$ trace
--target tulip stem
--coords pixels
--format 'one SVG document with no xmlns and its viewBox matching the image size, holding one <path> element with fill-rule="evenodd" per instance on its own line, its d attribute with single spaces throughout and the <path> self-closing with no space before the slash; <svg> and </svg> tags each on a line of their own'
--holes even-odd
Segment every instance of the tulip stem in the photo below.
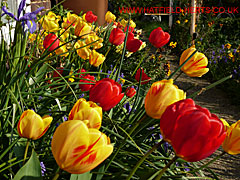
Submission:
<svg viewBox="0 0 240 180">
<path fill-rule="evenodd" d="M 52 180 L 57 180 L 60 175 L 60 171 L 61 173 L 60 168 L 59 166 L 55 173 L 55 175 Z"/>
<path fill-rule="evenodd" d="M 105 169 L 105 173 L 106 172 L 114 158 L 116 157 L 120 150 L 124 145 L 126 142 L 128 138 L 134 131 L 139 125 L 147 116 L 146 113 L 145 114 L 135 125 L 136 126 L 133 126 L 128 134 L 129 135 L 125 135 L 125 138 L 121 141 L 119 146 L 115 153 L 110 160 L 110 161 L 107 165 Z"/>
<path fill-rule="evenodd" d="M 126 180 L 130 180 L 133 175 L 134 175 L 136 171 L 148 156 L 154 151 L 162 145 L 162 144 L 166 141 L 162 140 L 157 144 L 156 144 L 142 157 L 137 163 L 130 173 Z"/>
<path fill-rule="evenodd" d="M 28 138 L 26 145 L 24 156 L 23 165 L 24 165 L 26 160 L 29 146 L 30 140 Z"/>
<path fill-rule="evenodd" d="M 232 78 L 232 75 L 230 75 L 228 76 L 223 78 L 217 81 L 212 84 L 209 84 L 211 85 L 204 87 L 206 88 L 203 88 L 200 90 L 194 93 L 187 97 L 188 98 L 194 98 L 199 95 L 203 92 L 216 86 L 229 79 Z"/>
<path fill-rule="evenodd" d="M 170 79 L 183 67 L 194 55 L 197 51 L 196 49 L 187 59 L 187 60 L 182 63 L 173 73 L 172 72 L 168 78 L 169 79 Z"/>
<path fill-rule="evenodd" d="M 174 82 L 182 75 L 183 71 L 181 71 L 176 77 L 174 80 Z"/>
<path fill-rule="evenodd" d="M 130 24 L 131 14 L 129 14 L 129 18 L 127 26 L 127 31 L 125 33 L 125 38 L 123 48 L 121 59 L 118 71 L 117 70 L 117 75 L 115 79 L 115 81 L 117 81 L 121 71 L 121 69 L 125 55 L 126 47 L 127 40 L 129 29 Z"/>
<path fill-rule="evenodd" d="M 155 179 L 156 180 L 160 180 L 165 171 L 179 158 L 175 155 L 172 160 L 168 162 L 168 164 L 163 168 Z"/>
</svg>

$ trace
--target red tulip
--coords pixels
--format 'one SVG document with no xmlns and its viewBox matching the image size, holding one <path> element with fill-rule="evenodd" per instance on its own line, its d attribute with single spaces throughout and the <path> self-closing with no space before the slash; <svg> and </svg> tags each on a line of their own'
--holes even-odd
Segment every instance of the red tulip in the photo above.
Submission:
<svg viewBox="0 0 240 180">
<path fill-rule="evenodd" d="M 59 72 L 62 76 L 64 69 L 64 67 L 57 67 L 56 70 L 58 71 L 54 71 L 53 74 L 53 78 L 58 79 L 57 77 L 60 77 Z"/>
<path fill-rule="evenodd" d="M 126 49 L 130 52 L 134 52 L 138 51 L 142 44 L 142 41 L 138 39 L 134 39 L 127 41 L 126 45 Z"/>
<path fill-rule="evenodd" d="M 79 78 L 81 78 L 85 76 L 87 74 L 84 72 L 87 72 L 83 67 L 80 72 L 80 68 L 77 72 L 77 73 L 81 73 L 79 75 Z"/>
<path fill-rule="evenodd" d="M 122 91 L 121 85 L 113 80 L 108 78 L 104 78 L 96 83 L 90 90 L 89 93 L 89 97 L 90 101 L 92 101 L 96 103 L 99 103 L 99 107 L 100 105 L 104 111 L 108 111 L 109 110 L 115 106 L 120 102 L 124 95 L 124 93 L 121 93 Z"/>
<path fill-rule="evenodd" d="M 88 11 L 85 16 L 86 21 L 90 23 L 96 22 L 97 20 L 97 16 L 92 13 L 92 11 Z"/>
<path fill-rule="evenodd" d="M 125 35 L 123 31 L 121 30 L 123 29 L 118 28 L 114 28 L 111 32 L 110 36 L 109 37 L 109 42 L 112 44 L 117 46 L 123 43 L 124 41 Z"/>
<path fill-rule="evenodd" d="M 95 83 L 94 84 L 95 80 L 95 77 L 88 74 L 86 75 L 81 78 L 84 78 L 79 81 L 80 82 L 79 87 L 81 90 L 82 91 L 89 91 L 91 88 Z M 92 83 L 90 84 L 80 84 L 82 83 Z"/>
<path fill-rule="evenodd" d="M 56 35 L 52 33 L 51 33 L 49 34 L 45 37 L 45 38 L 43 42 L 43 45 L 45 49 L 49 48 L 48 51 L 52 51 L 58 47 L 59 46 L 59 42 L 60 42 Z M 50 49 L 49 47 L 50 45 Z"/>
<path fill-rule="evenodd" d="M 129 86 L 126 90 L 126 92 L 125 92 L 127 97 L 131 98 L 136 94 L 136 90 L 134 88 L 130 87 Z"/>
<path fill-rule="evenodd" d="M 136 76 L 135 74 L 135 78 L 139 83 L 140 79 L 141 72 L 142 71 L 142 75 L 141 82 L 142 86 L 143 84 L 147 84 L 151 79 L 147 74 L 145 74 L 143 69 L 142 68 L 139 68 L 137 71 Z M 139 70 L 141 69 L 141 71 Z"/>
<path fill-rule="evenodd" d="M 170 143 L 175 151 L 177 156 L 187 161 L 192 162 L 198 161 L 203 159 L 207 157 L 213 153 L 223 142 L 225 138 L 226 134 L 223 123 L 216 115 L 212 114 L 205 108 L 196 105 L 192 99 L 184 99 L 173 104 L 167 107 L 161 118 L 160 123 L 160 129 L 164 139 Z"/>
<path fill-rule="evenodd" d="M 151 33 L 149 37 L 149 42 L 154 46 L 157 48 L 159 48 L 163 46 L 169 42 L 170 38 L 170 37 L 169 33 L 163 31 L 161 27 L 157 27 L 159 28 L 154 29 Z"/>
</svg>

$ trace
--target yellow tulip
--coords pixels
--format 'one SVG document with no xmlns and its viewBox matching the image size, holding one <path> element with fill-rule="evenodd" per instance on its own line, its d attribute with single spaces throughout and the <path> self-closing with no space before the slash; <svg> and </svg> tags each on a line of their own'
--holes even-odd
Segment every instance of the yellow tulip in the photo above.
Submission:
<svg viewBox="0 0 240 180">
<path fill-rule="evenodd" d="M 48 116 L 41 117 L 41 116 L 37 114 L 32 110 L 27 110 L 23 112 L 21 116 L 17 126 L 17 130 L 20 136 L 26 138 L 35 140 L 41 138 L 39 137 L 43 136 L 49 127 L 53 119 L 52 117 Z"/>
<path fill-rule="evenodd" d="M 89 101 L 87 102 L 84 98 L 80 98 L 75 104 L 69 114 L 69 120 L 82 120 L 89 128 L 93 128 L 100 129 L 102 121 L 102 108 L 100 107 L 95 103 L 91 101 Z"/>
<path fill-rule="evenodd" d="M 92 51 L 88 48 L 91 46 L 86 46 L 86 44 L 84 42 L 79 40 L 77 43 L 76 42 L 74 47 L 78 50 L 76 50 L 78 55 L 83 59 L 85 60 L 88 59 L 91 52 Z"/>
<path fill-rule="evenodd" d="M 99 53 L 94 50 L 93 50 L 90 55 L 89 58 L 89 63 L 94 66 L 97 67 L 104 62 L 105 58 L 105 56 Z"/>
<path fill-rule="evenodd" d="M 67 14 L 67 19 L 65 16 L 63 19 L 62 28 L 67 29 L 70 27 L 68 26 L 75 26 L 77 22 L 80 17 L 79 16 L 75 14 L 71 14 L 69 11 Z"/>
<path fill-rule="evenodd" d="M 208 72 L 209 70 L 207 67 L 208 63 L 208 60 L 206 56 L 202 53 L 196 52 L 193 56 L 181 69 L 181 70 L 189 76 L 192 77 L 200 77 Z M 180 65 L 184 63 L 191 54 L 196 50 L 194 46 L 191 47 L 185 50 L 182 54 L 180 58 Z"/>
<path fill-rule="evenodd" d="M 121 25 L 125 27 L 126 25 L 127 27 L 128 21 L 124 19 L 123 19 L 122 19 L 120 23 Z M 132 28 L 135 28 L 136 26 L 135 22 L 131 20 L 130 19 L 130 23 L 129 23 Z"/>
<path fill-rule="evenodd" d="M 223 148 L 225 152 L 227 152 L 229 154 L 233 155 L 240 154 L 240 120 L 230 126 L 227 130 L 226 137 L 222 145 Z"/>
<path fill-rule="evenodd" d="M 89 171 L 93 169 L 106 159 L 113 151 L 113 147 L 110 143 L 110 139 L 106 135 L 102 133 L 97 129 L 89 128 L 87 126 L 84 122 L 77 120 L 72 120 L 70 121 L 66 121 L 59 126 L 54 133 L 51 145 L 53 155 L 56 161 L 60 168 L 70 173 L 75 174 L 81 174 Z"/>
<path fill-rule="evenodd" d="M 67 45 L 64 45 L 62 46 L 63 43 L 60 41 L 59 46 L 55 51 L 56 54 L 62 56 L 66 57 L 67 55 L 68 57 L 68 52 L 67 54 L 68 50 L 66 46 Z"/>
<path fill-rule="evenodd" d="M 80 38 L 86 38 L 89 34 L 91 31 L 91 26 L 87 25 L 89 24 L 85 22 L 80 19 L 78 19 L 75 29 L 75 32 L 74 32 L 76 36 L 83 36 Z"/>
<path fill-rule="evenodd" d="M 98 49 L 102 47 L 103 46 L 102 41 L 103 43 L 103 39 L 99 37 L 94 33 L 89 35 L 88 36 L 86 40 L 86 44 L 90 44 L 88 45 L 93 46 L 93 49 Z"/>
<path fill-rule="evenodd" d="M 178 88 L 177 86 L 173 84 L 173 79 L 169 79 L 171 80 L 163 80 L 153 83 L 146 96 L 145 101 L 145 108 L 147 115 L 155 119 L 160 119 L 162 115 L 167 107 L 168 106 L 178 101 L 186 98 L 186 94 L 183 90 L 179 89 Z"/>
<path fill-rule="evenodd" d="M 56 14 L 51 11 L 49 13 L 41 18 L 40 23 L 42 25 L 43 29 L 49 32 L 57 32 L 59 30 L 59 26 L 58 22 L 61 18 L 61 17 L 56 15 Z"/>
<path fill-rule="evenodd" d="M 105 14 L 105 21 L 108 23 L 114 22 L 116 20 L 116 16 L 109 11 Z"/>
</svg>

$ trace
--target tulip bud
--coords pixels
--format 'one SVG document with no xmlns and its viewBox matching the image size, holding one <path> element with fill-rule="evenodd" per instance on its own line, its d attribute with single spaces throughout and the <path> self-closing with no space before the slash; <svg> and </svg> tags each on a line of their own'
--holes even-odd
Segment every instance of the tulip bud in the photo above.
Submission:
<svg viewBox="0 0 240 180">
<path fill-rule="evenodd" d="M 208 60 L 206 56 L 202 53 L 196 52 L 193 56 L 181 69 L 181 70 L 189 76 L 192 77 L 200 77 L 208 72 L 210 70 L 207 68 L 208 62 Z M 180 58 L 180 65 L 184 63 L 192 53 L 196 50 L 194 46 L 192 46 L 183 52 Z"/>
<path fill-rule="evenodd" d="M 96 81 L 95 82 L 95 77 L 88 74 L 83 77 L 82 78 L 84 79 L 80 79 L 79 83 L 80 81 L 79 87 L 81 90 L 82 91 L 89 91 L 93 85 L 94 85 Z M 89 83 L 87 84 L 82 84 L 84 83 Z"/>
<path fill-rule="evenodd" d="M 96 22 L 97 20 L 97 16 L 92 13 L 92 11 L 88 11 L 85 16 L 86 21 L 90 23 Z"/>
<path fill-rule="evenodd" d="M 109 38 L 109 42 L 112 44 L 117 46 L 122 44 L 123 43 L 125 38 L 125 33 L 121 30 L 123 29 L 118 28 L 114 28 L 111 32 Z"/>
<path fill-rule="evenodd" d="M 207 157 L 213 153 L 221 145 L 224 140 L 226 133 L 224 130 L 224 126 L 222 122 L 216 115 L 212 114 L 205 108 L 196 105 L 192 99 L 187 99 L 176 102 L 168 107 L 163 114 L 160 121 L 160 129 L 163 136 L 164 140 L 168 141 L 172 146 L 177 156 L 187 161 L 192 162 L 198 161 L 203 159 Z"/>
<path fill-rule="evenodd" d="M 51 142 L 52 152 L 54 157 L 59 167 L 64 170 L 72 174 L 81 174 L 89 171 L 93 169 L 106 159 L 113 151 L 113 147 L 110 143 L 110 139 L 106 135 L 102 133 L 97 129 L 89 128 L 87 126 L 84 122 L 77 120 L 73 120 L 69 121 L 65 121 L 60 126 L 59 125 L 53 135 L 52 144 Z"/>
<path fill-rule="evenodd" d="M 151 33 L 149 37 L 149 42 L 154 46 L 157 48 L 159 48 L 163 46 L 169 42 L 170 38 L 170 37 L 169 33 L 163 31 L 161 27 L 157 27 L 159 28 L 154 29 Z"/>
<path fill-rule="evenodd" d="M 116 20 L 116 16 L 109 11 L 105 14 L 105 21 L 108 23 L 114 22 Z"/>
<path fill-rule="evenodd" d="M 77 22 L 74 33 L 75 35 L 80 37 L 82 38 L 86 38 L 89 34 L 91 31 L 91 26 L 90 26 L 85 22 L 83 21 L 79 18 L 77 21 Z"/>
<path fill-rule="evenodd" d="M 89 63 L 94 66 L 97 67 L 104 62 L 105 58 L 106 57 L 102 54 L 101 54 L 94 50 L 93 49 L 89 57 Z"/>
<path fill-rule="evenodd" d="M 99 107 L 100 105 L 104 111 L 107 111 L 111 109 L 115 106 L 120 102 L 124 95 L 122 92 L 121 94 L 122 90 L 121 85 L 113 80 L 108 78 L 104 78 L 96 83 L 90 90 L 89 93 L 89 97 L 90 101 L 92 101 L 96 103 L 99 103 Z"/>
<path fill-rule="evenodd" d="M 226 137 L 222 145 L 223 148 L 225 152 L 227 152 L 229 154 L 233 155 L 240 154 L 240 120 L 238 121 L 237 122 L 233 124 L 229 127 L 228 128 L 226 132 Z"/>
<path fill-rule="evenodd" d="M 82 120 L 89 128 L 93 128 L 100 129 L 102 121 L 102 108 L 100 107 L 95 103 L 91 101 L 89 101 L 87 102 L 84 98 L 80 98 L 75 104 L 69 114 L 69 120 Z"/>
<path fill-rule="evenodd" d="M 77 53 L 79 56 L 80 57 L 85 60 L 89 58 L 91 51 L 89 48 L 90 48 L 90 46 L 86 46 L 86 44 L 82 41 L 77 41 L 74 46 L 77 52 Z"/>
<path fill-rule="evenodd" d="M 56 35 L 52 33 L 51 33 L 49 34 L 45 37 L 45 38 L 43 42 L 43 45 L 45 49 L 48 49 L 48 51 L 52 51 L 58 47 L 59 46 L 59 42 L 60 42 Z M 49 47 L 50 45 L 50 49 Z"/>
<path fill-rule="evenodd" d="M 127 97 L 131 98 L 136 94 L 136 90 L 134 88 L 130 87 L 129 86 L 126 90 L 126 92 L 125 92 Z"/>
<path fill-rule="evenodd" d="M 53 119 L 52 117 L 48 116 L 41 117 L 41 116 L 37 114 L 32 110 L 27 110 L 23 112 L 21 116 L 17 126 L 17 130 L 20 136 L 26 138 L 35 140 L 38 139 L 45 134 L 45 133 L 49 127 Z"/>
<path fill-rule="evenodd" d="M 141 85 L 146 84 L 152 79 L 145 73 L 144 74 L 144 70 L 141 68 L 139 68 L 136 73 L 135 78 L 138 82 L 140 81 L 141 71 L 142 71 Z"/>
<path fill-rule="evenodd" d="M 186 98 L 186 94 L 183 90 L 179 89 L 178 88 L 177 86 L 173 84 L 173 79 L 169 79 L 171 80 L 163 80 L 153 83 L 146 96 L 145 101 L 145 108 L 147 115 L 155 119 L 160 119 L 162 115 L 167 107 L 168 106 L 175 102 Z"/>
<path fill-rule="evenodd" d="M 48 13 L 48 14 L 44 16 L 40 19 L 40 24 L 44 30 L 48 31 L 49 32 L 57 32 L 59 30 L 59 26 L 58 22 L 61 18 L 61 17 L 56 15 L 56 14 L 51 11 L 49 12 Z"/>
</svg>

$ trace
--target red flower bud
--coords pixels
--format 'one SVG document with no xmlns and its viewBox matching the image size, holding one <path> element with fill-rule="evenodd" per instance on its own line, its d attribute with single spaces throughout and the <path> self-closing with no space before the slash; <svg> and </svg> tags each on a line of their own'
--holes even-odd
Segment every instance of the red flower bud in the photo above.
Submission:
<svg viewBox="0 0 240 180">
<path fill-rule="evenodd" d="M 136 94 L 136 90 L 134 88 L 130 87 L 129 86 L 126 90 L 126 92 L 125 92 L 127 97 L 131 98 Z"/>
<path fill-rule="evenodd" d="M 170 38 L 170 37 L 169 33 L 163 31 L 161 27 L 157 27 L 159 28 L 154 29 L 151 33 L 149 37 L 149 42 L 154 46 L 157 48 L 159 48 L 163 46 L 169 42 Z"/>
<path fill-rule="evenodd" d="M 124 41 L 125 35 L 123 31 L 121 30 L 123 29 L 118 28 L 114 28 L 111 32 L 110 36 L 109 37 L 109 42 L 112 44 L 117 46 L 123 43 Z"/>
<path fill-rule="evenodd" d="M 90 23 L 96 22 L 97 20 L 97 16 L 92 13 L 92 11 L 88 11 L 85 16 L 86 21 Z"/>
<path fill-rule="evenodd" d="M 56 35 L 52 33 L 51 33 L 47 35 L 44 40 L 43 43 L 44 48 L 47 49 L 50 45 L 50 49 L 49 47 L 48 51 L 52 51 L 58 47 L 59 46 L 59 42 L 60 42 Z"/>
<path fill-rule="evenodd" d="M 165 140 L 169 142 L 172 146 L 177 156 L 187 161 L 192 162 L 198 161 L 203 159 L 207 157 L 213 153 L 223 142 L 225 138 L 226 134 L 223 123 L 216 115 L 212 114 L 205 108 L 196 105 L 192 99 L 185 99 L 172 104 L 167 107 L 161 118 L 160 123 L 160 129 L 163 136 Z"/>
<path fill-rule="evenodd" d="M 109 110 L 115 106 L 120 102 L 124 95 L 124 93 L 121 93 L 122 91 L 121 85 L 113 80 L 108 78 L 104 78 L 96 83 L 90 90 L 89 93 L 89 100 L 99 104 L 99 106 L 101 106 L 104 111 L 108 111 Z"/>
<path fill-rule="evenodd" d="M 128 41 L 127 40 L 126 49 L 130 52 L 134 52 L 138 51 L 142 44 L 142 41 L 138 39 L 133 39 Z"/>
<path fill-rule="evenodd" d="M 141 68 L 140 67 L 137 71 L 136 76 L 135 74 L 135 78 L 139 83 L 140 79 L 141 72 L 142 70 L 142 75 L 141 82 L 142 80 L 141 84 L 144 85 L 142 84 L 147 84 L 151 79 L 148 75 L 143 72 L 145 71 Z"/>
<path fill-rule="evenodd" d="M 80 82 L 79 87 L 81 90 L 82 91 L 89 91 L 91 88 L 95 83 L 95 77 L 88 74 L 86 75 L 81 78 L 84 78 L 79 81 Z M 83 83 L 89 83 L 87 84 L 81 84 Z M 90 83 L 92 84 L 89 84 Z"/>
</svg>

